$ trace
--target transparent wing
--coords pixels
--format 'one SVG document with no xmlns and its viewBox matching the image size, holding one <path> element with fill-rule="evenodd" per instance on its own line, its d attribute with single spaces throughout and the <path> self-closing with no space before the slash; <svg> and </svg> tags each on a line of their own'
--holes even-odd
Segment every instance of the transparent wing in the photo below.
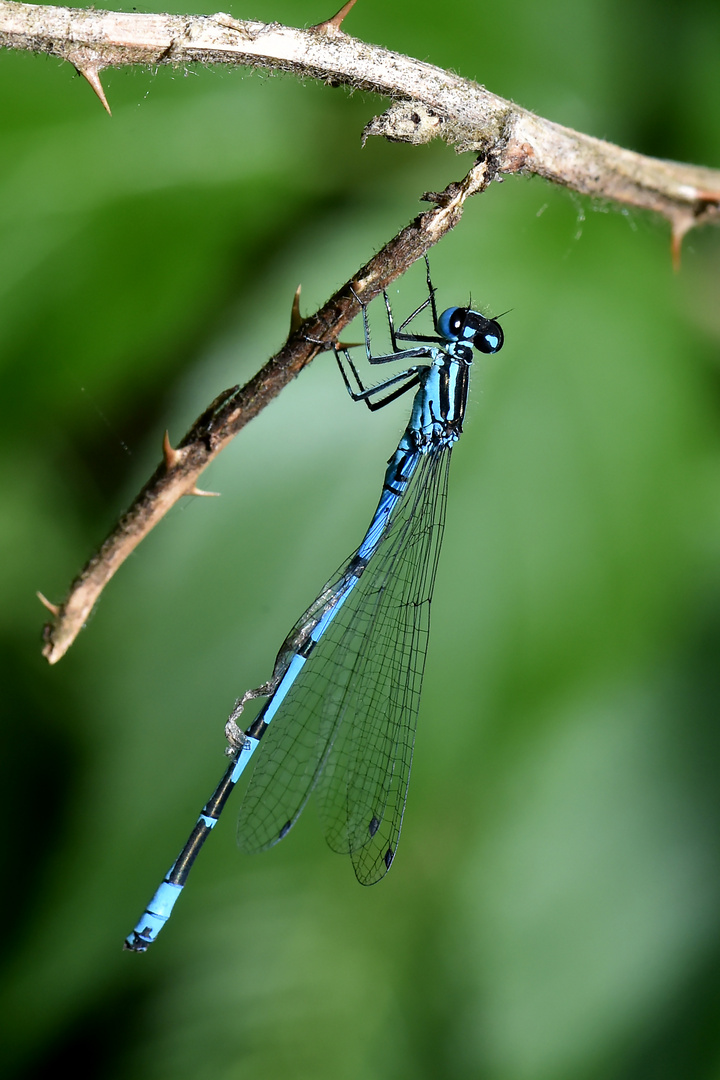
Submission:
<svg viewBox="0 0 720 1080">
<path fill-rule="evenodd" d="M 369 885 L 387 873 L 396 849 L 405 806 L 428 638 L 430 605 L 444 524 L 450 448 L 437 448 L 424 455 L 388 523 L 383 540 L 347 600 L 315 648 L 262 739 L 252 777 L 239 814 L 238 843 L 247 853 L 262 850 L 282 839 L 301 812 L 312 790 L 316 790 L 324 832 L 332 849 L 350 854 L 359 882 Z M 354 554 L 329 582 L 326 591 L 343 578 Z"/>
</svg>

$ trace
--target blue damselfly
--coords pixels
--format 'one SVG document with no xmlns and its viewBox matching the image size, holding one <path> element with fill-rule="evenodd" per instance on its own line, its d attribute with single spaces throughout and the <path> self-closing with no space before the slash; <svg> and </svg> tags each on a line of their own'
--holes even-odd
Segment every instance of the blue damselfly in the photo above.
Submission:
<svg viewBox="0 0 720 1080">
<path fill-rule="evenodd" d="M 424 358 L 430 363 L 414 365 L 366 390 L 346 347 L 335 347 L 335 355 L 349 395 L 375 411 L 417 386 L 409 423 L 387 467 L 379 503 L 360 546 L 327 583 L 284 640 L 268 683 L 247 692 L 237 703 L 226 726 L 231 762 L 185 845 L 125 944 L 128 950 L 144 952 L 166 923 L 196 858 L 251 757 L 262 743 L 240 811 L 237 840 L 242 851 L 258 853 L 284 838 L 314 791 L 325 835 L 332 850 L 350 854 L 358 881 L 370 885 L 385 875 L 394 859 L 404 813 L 429 632 L 430 604 L 444 525 L 449 463 L 452 448 L 462 432 L 473 352 L 496 353 L 504 343 L 500 325 L 469 307 L 452 307 L 438 314 L 428 266 L 428 297 L 396 330 L 387 293 L 383 293 L 393 352 L 372 356 L 366 304 L 361 303 L 367 360 L 371 364 Z M 429 306 L 435 332 L 432 336 L 405 332 L 410 323 Z M 245 731 L 238 722 L 248 700 L 266 696 L 266 703 Z"/>
</svg>

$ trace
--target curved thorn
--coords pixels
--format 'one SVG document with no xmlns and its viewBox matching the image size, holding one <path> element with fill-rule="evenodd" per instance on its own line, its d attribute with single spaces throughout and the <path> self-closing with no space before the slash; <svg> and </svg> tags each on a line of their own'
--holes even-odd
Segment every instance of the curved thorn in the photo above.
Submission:
<svg viewBox="0 0 720 1080">
<path fill-rule="evenodd" d="M 61 610 L 60 606 L 53 603 L 46 598 L 40 591 L 36 591 L 36 595 L 40 601 L 53 616 L 58 617 Z"/>
<path fill-rule="evenodd" d="M 356 2 L 356 0 L 348 0 L 341 9 L 331 18 L 318 24 L 313 25 L 309 29 L 329 34 L 344 33 L 341 30 L 341 24 Z"/>
<path fill-rule="evenodd" d="M 682 241 L 684 233 L 673 229 L 671 237 L 671 258 L 674 272 L 676 272 L 680 269 Z"/>
<path fill-rule="evenodd" d="M 300 311 L 299 303 L 302 285 L 298 285 L 294 297 L 291 310 L 290 331 L 290 335 L 297 331 L 304 321 Z"/>
<path fill-rule="evenodd" d="M 171 445 L 168 432 L 166 429 L 163 439 L 162 448 L 165 465 L 167 470 L 170 471 L 182 460 L 182 454 Z"/>
<path fill-rule="evenodd" d="M 194 484 L 193 487 L 189 489 L 184 493 L 187 495 L 210 497 L 219 497 L 221 493 L 217 492 L 201 489 Z"/>
<path fill-rule="evenodd" d="M 673 269 L 677 272 L 680 268 L 682 243 L 685 235 L 692 228 L 694 223 L 690 217 L 674 217 L 671 224 L 671 254 Z"/>
</svg>

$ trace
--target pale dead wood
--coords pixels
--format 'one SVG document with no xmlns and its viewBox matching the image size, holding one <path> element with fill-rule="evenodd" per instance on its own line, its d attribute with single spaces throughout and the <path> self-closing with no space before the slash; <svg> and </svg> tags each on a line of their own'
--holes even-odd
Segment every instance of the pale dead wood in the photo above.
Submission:
<svg viewBox="0 0 720 1080">
<path fill-rule="evenodd" d="M 257 66 L 387 95 L 396 103 L 366 128 L 366 133 L 416 143 L 440 136 L 460 150 L 496 153 L 500 170 L 533 173 L 584 194 L 661 213 L 670 223 L 676 250 L 686 232 L 698 223 L 718 220 L 720 173 L 714 170 L 649 158 L 544 119 L 492 93 L 476 83 L 414 59 L 349 37 L 338 25 L 351 6 L 346 4 L 337 16 L 306 30 L 236 18 L 222 13 L 209 17 L 107 12 L 0 1 L 0 45 L 59 56 L 71 62 L 88 80 L 109 110 L 97 73 L 110 66 L 204 63 Z"/>
</svg>

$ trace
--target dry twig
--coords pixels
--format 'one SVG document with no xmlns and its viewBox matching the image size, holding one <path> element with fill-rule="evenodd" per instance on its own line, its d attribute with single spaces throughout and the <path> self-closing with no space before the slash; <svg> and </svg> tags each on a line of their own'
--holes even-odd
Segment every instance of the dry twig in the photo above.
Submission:
<svg viewBox="0 0 720 1080">
<path fill-rule="evenodd" d="M 242 388 L 234 387 L 222 393 L 194 423 L 177 448 L 172 448 L 166 435 L 163 446 L 163 461 L 101 547 L 71 585 L 67 599 L 60 605 L 54 605 L 38 594 L 55 618 L 45 626 L 43 655 L 53 664 L 63 656 L 82 628 L 105 585 L 136 546 L 183 495 L 208 494 L 197 487 L 198 476 L 234 436 L 274 398 L 323 348 L 328 346 L 359 311 L 356 297 L 366 302 L 385 289 L 459 221 L 466 198 L 483 190 L 497 174 L 497 163 L 490 158 L 476 164 L 461 183 L 453 183 L 442 193 L 429 193 L 427 198 L 438 205 L 413 220 L 314 315 L 302 321 L 295 297 L 290 332 L 286 345 Z"/>
<path fill-rule="evenodd" d="M 720 220 L 720 172 L 649 158 L 538 117 L 474 83 L 417 60 L 351 38 L 339 27 L 355 0 L 351 0 L 331 19 L 305 30 L 236 19 L 223 13 L 205 17 L 105 12 L 0 1 L 0 45 L 58 56 L 68 60 L 87 80 L 109 112 L 99 75 L 104 67 L 195 63 L 259 66 L 382 94 L 394 100 L 390 108 L 367 125 L 364 135 L 382 135 L 392 140 L 421 143 L 440 136 L 460 151 L 473 151 L 481 160 L 462 181 L 434 198 L 438 206 L 417 218 L 359 272 L 351 284 L 361 300 L 369 300 L 399 275 L 459 220 L 465 198 L 486 186 L 499 173 L 532 173 L 587 195 L 662 214 L 671 225 L 673 254 L 677 261 L 683 236 L 694 226 Z M 227 390 L 201 415 L 175 451 L 166 439 L 164 460 L 106 542 L 79 575 L 63 605 L 46 604 L 56 618 L 46 629 L 45 655 L 52 664 L 64 654 L 86 620 L 102 588 L 139 541 L 183 494 L 205 494 L 196 485 L 200 473 L 247 421 L 256 415 L 358 312 L 348 285 L 303 323 L 296 312 L 286 346 L 243 388 Z"/>
<path fill-rule="evenodd" d="M 253 66 L 293 73 L 388 96 L 395 102 L 388 111 L 369 123 L 365 133 L 418 144 L 440 136 L 459 150 L 495 153 L 501 171 L 532 173 L 585 194 L 657 212 L 670 221 L 676 249 L 685 233 L 696 224 L 719 220 L 720 174 L 713 170 L 649 158 L 545 120 L 467 80 L 436 67 L 350 37 L 339 28 L 352 3 L 346 4 L 336 16 L 306 30 L 234 18 L 222 12 L 210 17 L 108 12 L 0 1 L 0 46 L 46 53 L 67 59 L 88 81 L 109 110 L 98 76 L 104 67 L 197 63 Z"/>
</svg>

